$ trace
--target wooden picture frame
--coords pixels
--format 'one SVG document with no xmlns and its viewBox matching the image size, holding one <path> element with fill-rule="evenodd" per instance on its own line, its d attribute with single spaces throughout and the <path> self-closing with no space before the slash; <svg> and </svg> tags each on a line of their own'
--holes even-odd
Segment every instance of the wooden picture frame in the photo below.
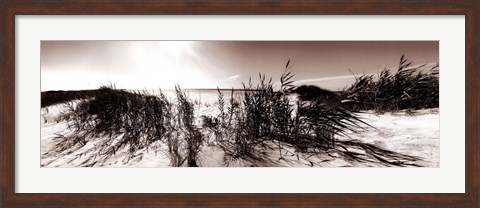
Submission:
<svg viewBox="0 0 480 208">
<path fill-rule="evenodd" d="M 5 0 L 0 3 L 1 29 L 0 113 L 1 117 L 0 129 L 1 183 L 1 207 L 8 207 L 84 207 L 112 207 L 161 206 L 168 207 L 189 206 L 193 207 L 204 206 L 272 206 L 276 207 L 287 206 L 340 207 L 479 207 L 479 201 L 479 105 L 479 49 L 480 3 L 468 0 L 417 1 L 401 0 L 352 0 L 335 2 L 331 1 L 302 1 L 298 2 L 282 1 L 257 1 L 239 2 L 217 1 L 153 1 L 110 1 L 106 0 L 62 1 L 41 0 L 37 1 L 13 1 Z M 255 194 L 251 193 L 239 194 L 219 193 L 197 194 L 193 193 L 183 194 L 155 194 L 151 193 L 139 194 L 86 194 L 82 193 L 74 194 L 61 193 L 49 194 L 15 192 L 15 19 L 15 15 L 186 15 L 196 15 L 347 15 L 465 15 L 466 52 L 466 84 L 465 169 L 465 193 L 419 194 L 414 193 L 394 194 L 385 193 L 325 194 Z"/>
</svg>

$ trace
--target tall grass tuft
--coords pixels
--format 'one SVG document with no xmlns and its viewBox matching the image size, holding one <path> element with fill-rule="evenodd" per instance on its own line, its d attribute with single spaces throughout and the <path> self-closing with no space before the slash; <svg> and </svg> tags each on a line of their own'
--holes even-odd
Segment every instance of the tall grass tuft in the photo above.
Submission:
<svg viewBox="0 0 480 208">
<path fill-rule="evenodd" d="M 128 153 L 127 161 L 136 151 L 146 148 L 152 143 L 163 140 L 168 135 L 171 128 L 172 109 L 172 105 L 163 95 L 159 96 L 150 95 L 145 92 L 131 92 L 115 89 L 108 86 L 101 86 L 92 98 L 80 100 L 78 103 L 69 105 L 70 110 L 68 122 L 68 126 L 74 133 L 61 142 L 56 145 L 53 152 L 60 152 L 78 144 L 85 145 L 89 140 L 96 139 L 98 143 L 97 147 L 99 156 L 104 160 L 113 155 L 120 149 L 127 148 Z"/>
<path fill-rule="evenodd" d="M 221 145 L 228 156 L 240 158 L 256 158 L 256 148 L 266 148 L 269 142 L 275 142 L 279 147 L 279 155 L 282 160 L 282 144 L 289 144 L 293 146 L 300 152 L 308 151 L 314 149 L 324 149 L 333 148 L 335 144 L 335 136 L 357 128 L 363 128 L 368 125 L 350 111 L 341 107 L 339 103 L 325 102 L 321 100 L 292 102 L 291 95 L 295 88 L 292 79 L 294 75 L 289 71 L 289 63 L 288 61 L 285 70 L 280 79 L 280 87 L 276 90 L 272 79 L 260 74 L 258 83 L 254 84 L 251 79 L 243 85 L 243 96 L 239 98 L 238 104 L 231 100 L 227 113 L 225 109 L 225 101 L 221 92 L 219 91 L 218 103 L 219 113 L 216 117 L 203 116 L 203 125 L 215 135 L 224 137 Z"/>
<path fill-rule="evenodd" d="M 195 125 L 194 108 L 193 104 L 188 98 L 184 92 L 182 92 L 180 87 L 176 85 L 175 90 L 177 101 L 177 129 L 182 131 L 183 137 L 185 141 L 185 147 L 184 147 L 186 154 L 185 159 L 189 167 L 196 167 L 198 166 L 196 162 L 200 148 L 203 142 L 202 135 L 198 129 Z"/>
<path fill-rule="evenodd" d="M 101 86 L 92 98 L 80 100 L 77 104 L 69 104 L 68 126 L 73 132 L 72 136 L 63 137 L 62 141 L 57 144 L 51 152 L 57 154 L 73 147 L 80 148 L 90 141 L 95 139 L 97 152 L 96 158 L 101 157 L 87 166 L 104 161 L 122 149 L 126 149 L 128 154 L 124 161 L 128 161 L 137 151 L 146 149 L 151 145 L 157 142 L 163 142 L 167 145 L 171 166 L 187 166 L 194 167 L 198 166 L 196 161 L 203 141 L 202 136 L 195 123 L 193 104 L 177 85 L 175 89 L 176 102 L 172 104 L 160 90 L 160 95 L 151 95 L 146 92 L 133 92 L 115 89 L 110 86 Z"/>
<path fill-rule="evenodd" d="M 344 100 L 350 100 L 349 108 L 356 110 L 373 110 L 378 113 L 403 110 L 412 111 L 425 108 L 435 108 L 439 107 L 439 78 L 438 63 L 434 66 L 429 68 L 424 65 L 415 66 L 402 55 L 400 59 L 399 65 L 396 71 L 392 72 L 388 69 L 384 69 L 376 76 L 367 74 L 359 76 L 355 76 L 356 80 L 343 94 Z"/>
</svg>

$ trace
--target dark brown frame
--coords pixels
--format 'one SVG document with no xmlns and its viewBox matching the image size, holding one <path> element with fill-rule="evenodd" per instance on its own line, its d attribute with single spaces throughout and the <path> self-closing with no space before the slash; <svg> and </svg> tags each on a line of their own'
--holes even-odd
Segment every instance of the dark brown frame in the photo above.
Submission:
<svg viewBox="0 0 480 208">
<path fill-rule="evenodd" d="M 421 0 L 417 1 L 405 0 L 347 0 L 335 2 L 330 0 L 318 1 L 305 1 L 299 2 L 258 0 L 246 2 L 208 1 L 201 2 L 189 1 L 158 1 L 152 2 L 103 0 L 99 1 L 87 0 L 70 1 L 44 0 L 26 0 L 20 1 L 3 0 L 0 4 L 1 37 L 0 104 L 1 191 L 1 207 L 33 206 L 50 207 L 59 207 L 88 206 L 92 207 L 159 206 L 270 206 L 360 207 L 479 207 L 479 82 L 479 34 L 480 0 Z M 281 194 L 193 194 L 56 194 L 25 194 L 15 193 L 15 15 L 138 15 L 205 14 L 216 15 L 257 14 L 268 15 L 279 14 L 302 15 L 466 15 L 466 104 L 465 189 L 466 193 L 462 194 L 447 193 L 443 194 Z"/>
</svg>

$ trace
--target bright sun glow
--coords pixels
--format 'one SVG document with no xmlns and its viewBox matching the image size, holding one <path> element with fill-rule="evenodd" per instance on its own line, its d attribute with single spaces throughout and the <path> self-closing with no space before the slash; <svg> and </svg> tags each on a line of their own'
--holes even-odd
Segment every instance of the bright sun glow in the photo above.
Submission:
<svg viewBox="0 0 480 208">
<path fill-rule="evenodd" d="M 216 86 L 212 82 L 209 74 L 202 70 L 201 61 L 197 56 L 195 50 L 199 45 L 192 41 L 161 41 L 156 43 L 155 47 L 151 47 L 151 43 L 145 42 L 135 43 L 135 48 L 132 53 L 132 57 L 134 60 L 134 68 L 135 73 L 130 74 L 127 79 L 138 80 L 143 80 L 140 82 L 135 82 L 135 88 L 142 89 L 142 88 L 155 89 L 159 88 L 166 89 L 173 89 L 177 83 L 184 88 L 210 88 Z"/>
<path fill-rule="evenodd" d="M 191 41 L 164 41 L 166 42 L 161 42 L 160 46 L 165 52 L 173 55 L 176 57 L 177 57 L 186 52 L 189 53 L 191 53 L 191 49 L 192 43 Z"/>
</svg>

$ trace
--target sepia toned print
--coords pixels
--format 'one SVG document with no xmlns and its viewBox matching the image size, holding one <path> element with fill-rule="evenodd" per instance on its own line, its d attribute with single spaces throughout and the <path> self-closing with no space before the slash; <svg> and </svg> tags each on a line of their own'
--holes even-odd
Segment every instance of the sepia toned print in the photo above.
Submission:
<svg viewBox="0 0 480 208">
<path fill-rule="evenodd" d="M 41 167 L 439 167 L 439 62 L 437 41 L 41 41 L 41 128 Z"/>
</svg>

